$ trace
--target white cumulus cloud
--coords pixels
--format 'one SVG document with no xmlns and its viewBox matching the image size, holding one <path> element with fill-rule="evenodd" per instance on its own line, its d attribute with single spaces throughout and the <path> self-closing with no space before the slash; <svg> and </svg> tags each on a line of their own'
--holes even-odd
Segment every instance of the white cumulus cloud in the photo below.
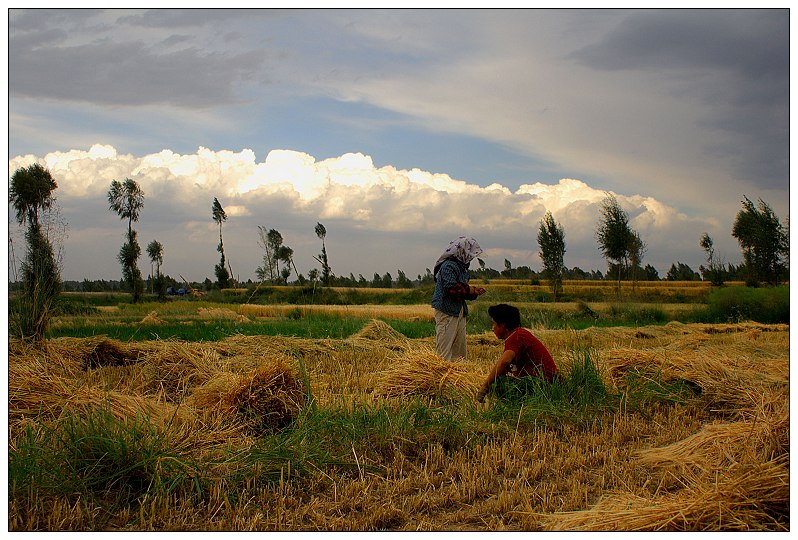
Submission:
<svg viewBox="0 0 798 540">
<path fill-rule="evenodd" d="M 253 150 L 215 151 L 201 146 L 194 154 L 182 155 L 167 149 L 143 156 L 120 154 L 112 146 L 95 144 L 87 151 L 52 152 L 44 156 L 17 156 L 9 161 L 9 176 L 19 167 L 38 161 L 50 169 L 59 186 L 56 194 L 71 228 L 66 246 L 65 278 L 72 279 L 88 276 L 114 277 L 118 272 L 116 258 L 119 222 L 108 210 L 105 198 L 110 182 L 128 177 L 135 179 L 145 192 L 145 205 L 140 218 L 140 238 L 156 237 L 166 246 L 166 260 L 203 274 L 188 278 L 201 280 L 212 273 L 217 237 L 210 209 L 213 198 L 217 196 L 227 213 L 225 248 L 231 259 L 239 263 L 242 278 L 252 277 L 261 260 L 257 243 L 257 225 L 284 231 L 286 245 L 308 246 L 309 252 L 295 254 L 302 273 L 315 266 L 313 225 L 319 220 L 327 225 L 330 245 L 342 256 L 332 270 L 340 275 L 379 272 L 399 268 L 414 276 L 424 270 L 448 238 L 464 233 L 478 237 L 491 258 L 488 265 L 501 270 L 504 257 L 537 269 L 536 226 L 548 210 L 566 229 L 566 266 L 605 269 L 593 239 L 599 204 L 606 194 L 577 179 L 565 178 L 554 184 L 523 184 L 515 192 L 497 183 L 484 187 L 438 173 L 375 166 L 371 157 L 356 152 L 318 161 L 307 153 L 289 150 L 272 150 L 260 161 Z M 649 244 L 649 255 L 666 245 L 675 249 L 674 241 L 683 236 L 682 245 L 691 245 L 689 255 L 664 254 L 659 266 L 661 275 L 674 260 L 701 261 L 697 240 L 703 230 L 715 231 L 719 225 L 708 219 L 690 217 L 645 194 L 615 195 L 631 217 L 632 224 Z M 88 231 L 109 227 L 108 245 L 100 250 L 96 234 Z M 91 235 L 91 247 L 83 240 Z M 367 250 L 363 242 L 373 243 Z"/>
</svg>

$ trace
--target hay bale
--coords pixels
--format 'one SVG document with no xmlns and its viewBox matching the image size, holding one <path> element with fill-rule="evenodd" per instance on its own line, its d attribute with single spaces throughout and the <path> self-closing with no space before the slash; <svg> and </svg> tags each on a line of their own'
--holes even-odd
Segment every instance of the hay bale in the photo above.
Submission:
<svg viewBox="0 0 798 540">
<path fill-rule="evenodd" d="M 306 389 L 290 362 L 284 358 L 276 358 L 247 373 L 241 374 L 229 372 L 218 373 L 214 378 L 195 390 L 190 397 L 190 404 L 211 413 L 234 416 L 247 422 L 250 428 L 260 433 L 278 431 L 291 424 L 301 411 L 306 401 Z"/>
<path fill-rule="evenodd" d="M 431 397 L 456 397 L 465 395 L 472 396 L 476 394 L 485 377 L 478 365 L 467 362 L 456 362 L 447 360 L 439 356 L 431 349 L 409 350 L 395 362 L 392 368 L 382 373 L 378 380 L 375 391 L 387 397 L 401 397 L 417 395 Z"/>
</svg>

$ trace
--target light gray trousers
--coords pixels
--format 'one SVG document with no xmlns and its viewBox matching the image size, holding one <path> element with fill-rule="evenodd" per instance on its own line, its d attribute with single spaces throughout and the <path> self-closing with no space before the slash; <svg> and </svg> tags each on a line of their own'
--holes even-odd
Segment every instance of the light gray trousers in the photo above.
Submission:
<svg viewBox="0 0 798 540">
<path fill-rule="evenodd" d="M 435 313 L 436 339 L 436 353 L 443 358 L 450 360 L 466 359 L 466 318 L 463 314 L 463 310 L 456 316 L 451 316 L 437 309 L 436 308 Z"/>
</svg>

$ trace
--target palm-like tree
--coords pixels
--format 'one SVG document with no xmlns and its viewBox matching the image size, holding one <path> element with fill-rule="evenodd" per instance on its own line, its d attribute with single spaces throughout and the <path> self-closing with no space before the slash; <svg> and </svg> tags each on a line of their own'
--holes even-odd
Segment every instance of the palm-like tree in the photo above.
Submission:
<svg viewBox="0 0 798 540">
<path fill-rule="evenodd" d="M 132 223 L 137 222 L 143 205 L 144 194 L 137 182 L 127 177 L 123 182 L 113 180 L 108 193 L 109 209 L 117 213 L 121 219 L 128 219 L 128 225 L 127 241 L 121 248 L 118 259 L 122 265 L 124 279 L 128 282 L 131 287 L 134 304 L 138 301 L 143 291 L 141 280 L 141 273 L 136 264 L 141 252 Z"/>
<path fill-rule="evenodd" d="M 220 289 L 228 287 L 230 276 L 225 265 L 225 258 L 222 234 L 222 224 L 227 218 L 226 213 L 216 197 L 214 197 L 212 208 L 212 215 L 213 221 L 219 225 L 219 236 L 220 240 L 217 249 L 221 254 L 221 260 L 219 264 L 215 266 L 215 272 L 217 279 L 217 283 Z"/>
<path fill-rule="evenodd" d="M 161 286 L 161 279 L 160 268 L 163 262 L 163 245 L 155 239 L 147 245 L 147 252 L 152 264 L 155 268 L 152 282 L 153 284 L 152 288 L 154 292 L 157 285 L 158 291 L 158 296 L 162 297 L 165 292 Z"/>
<path fill-rule="evenodd" d="M 314 257 L 322 266 L 322 281 L 325 285 L 329 285 L 330 277 L 330 269 L 327 256 L 325 243 L 326 229 L 321 223 L 317 222 L 315 228 L 315 232 L 318 238 L 322 239 L 322 251 L 319 257 Z"/>
<path fill-rule="evenodd" d="M 51 208 L 53 200 L 52 192 L 56 189 L 57 185 L 50 172 L 38 163 L 16 170 L 12 177 L 9 193 L 10 200 L 16 211 L 17 220 L 21 226 L 27 220 L 29 224 L 38 224 L 39 211 Z"/>
<path fill-rule="evenodd" d="M 137 222 L 141 211 L 143 207 L 144 194 L 137 182 L 127 177 L 122 183 L 116 180 L 112 181 L 108 194 L 109 208 L 118 214 L 121 219 L 128 219 L 128 235 L 132 237 L 132 223 Z"/>
<path fill-rule="evenodd" d="M 26 238 L 28 247 L 25 259 L 22 264 L 22 270 L 24 294 L 19 303 L 11 312 L 13 327 L 24 338 L 31 338 L 37 342 L 43 340 L 54 300 L 60 291 L 61 283 L 58 267 L 50 240 L 43 232 L 39 220 L 40 211 L 48 209 L 52 206 L 54 199 L 52 193 L 58 187 L 49 170 L 39 164 L 34 164 L 16 170 L 12 176 L 9 191 L 9 199 L 16 212 L 17 221 L 22 226 L 27 222 Z"/>
</svg>

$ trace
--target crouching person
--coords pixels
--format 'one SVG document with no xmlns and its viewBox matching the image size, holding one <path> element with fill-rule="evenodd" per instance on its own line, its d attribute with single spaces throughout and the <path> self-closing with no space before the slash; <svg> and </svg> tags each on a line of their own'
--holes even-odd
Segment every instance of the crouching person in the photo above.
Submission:
<svg viewBox="0 0 798 540">
<path fill-rule="evenodd" d="M 492 388 L 499 394 L 506 393 L 511 387 L 522 386 L 533 382 L 535 377 L 550 382 L 560 378 L 559 371 L 551 355 L 543 343 L 529 331 L 521 327 L 520 312 L 516 307 L 506 304 L 498 304 L 488 308 L 488 313 L 493 321 L 492 329 L 497 338 L 504 340 L 504 351 L 489 373 L 477 395 L 478 401 L 482 402 L 485 396 Z"/>
</svg>

